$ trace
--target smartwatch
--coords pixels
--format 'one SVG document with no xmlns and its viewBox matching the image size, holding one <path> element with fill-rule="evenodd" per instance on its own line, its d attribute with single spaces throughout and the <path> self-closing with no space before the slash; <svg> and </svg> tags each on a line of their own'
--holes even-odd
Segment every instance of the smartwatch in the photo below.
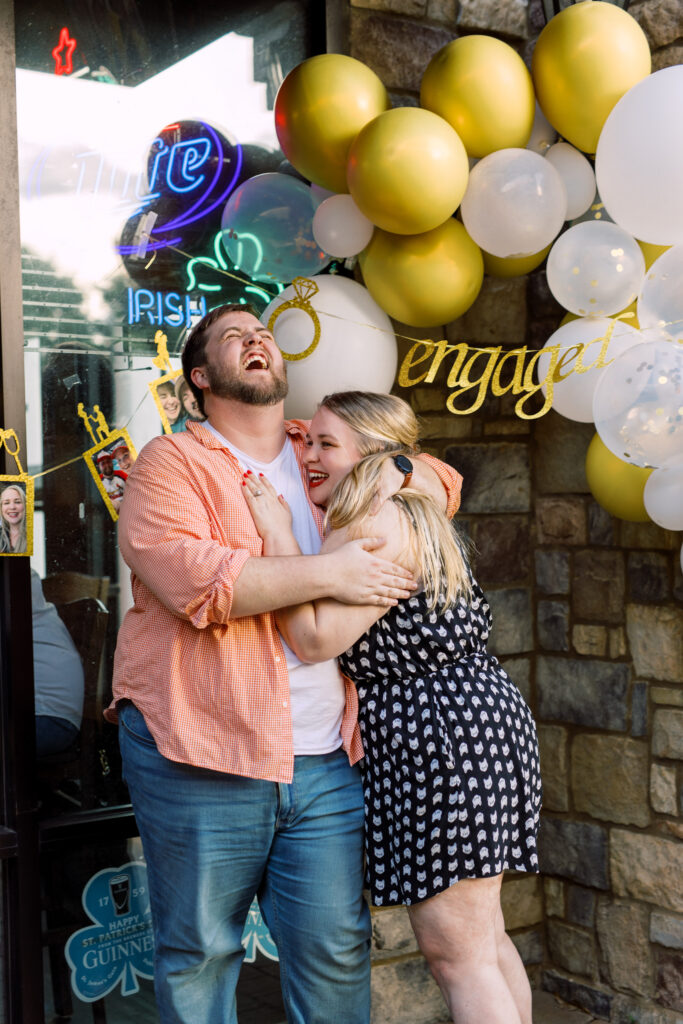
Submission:
<svg viewBox="0 0 683 1024">
<path fill-rule="evenodd" d="M 393 456 L 393 461 L 399 471 L 403 473 L 404 477 L 401 489 L 409 486 L 412 478 L 413 470 L 413 462 L 405 456 L 401 454 Z"/>
</svg>

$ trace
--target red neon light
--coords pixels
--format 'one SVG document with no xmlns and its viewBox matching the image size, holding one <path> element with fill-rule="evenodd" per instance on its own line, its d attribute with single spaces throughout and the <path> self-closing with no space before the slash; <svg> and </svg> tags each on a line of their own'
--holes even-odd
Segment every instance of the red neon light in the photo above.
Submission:
<svg viewBox="0 0 683 1024">
<path fill-rule="evenodd" d="M 67 75 L 71 74 L 73 70 L 72 55 L 77 45 L 77 41 L 69 36 L 68 28 L 63 27 L 60 32 L 58 45 L 52 51 L 52 55 L 55 61 L 55 74 L 60 75 Z M 62 63 L 62 54 L 64 58 Z"/>
<path fill-rule="evenodd" d="M 180 126 L 178 122 L 174 124 L 170 124 L 164 127 L 162 130 L 163 131 L 177 130 Z"/>
</svg>

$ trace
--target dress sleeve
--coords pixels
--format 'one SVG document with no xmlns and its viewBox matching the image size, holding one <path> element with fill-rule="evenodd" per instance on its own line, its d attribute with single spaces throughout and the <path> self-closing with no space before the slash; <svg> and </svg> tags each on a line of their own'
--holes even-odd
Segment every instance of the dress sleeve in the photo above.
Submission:
<svg viewBox="0 0 683 1024">
<path fill-rule="evenodd" d="M 449 518 L 453 517 L 460 507 L 461 495 L 461 490 L 463 479 L 460 473 L 452 467 L 436 458 L 425 453 L 421 453 L 419 458 L 426 462 L 437 474 L 447 492 L 448 499 L 446 513 Z"/>
<path fill-rule="evenodd" d="M 133 575 L 133 590 L 137 606 L 148 602 L 150 593 L 173 613 L 192 622 L 195 627 L 203 628 L 212 623 L 228 623 L 232 604 L 234 583 L 251 554 L 249 550 L 229 546 L 219 540 L 222 528 L 184 454 L 161 436 L 150 442 L 139 455 L 127 481 L 119 519 L 119 543 L 121 552 Z"/>
</svg>

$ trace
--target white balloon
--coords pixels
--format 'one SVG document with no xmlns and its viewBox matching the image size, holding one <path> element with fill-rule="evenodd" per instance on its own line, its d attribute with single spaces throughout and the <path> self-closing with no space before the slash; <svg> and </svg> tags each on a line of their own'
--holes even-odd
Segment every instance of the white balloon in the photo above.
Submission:
<svg viewBox="0 0 683 1024">
<path fill-rule="evenodd" d="M 555 372 L 557 379 L 553 381 L 552 408 L 566 418 L 580 422 L 591 422 L 593 418 L 593 397 L 599 379 L 607 364 L 635 345 L 642 342 L 641 332 L 619 320 L 587 317 L 571 321 L 557 329 L 545 344 L 536 366 L 537 379 L 543 382 L 548 372 L 553 354 L 551 350 L 557 345 L 560 350 Z M 548 388 L 544 383 L 541 390 L 546 396 Z"/>
<path fill-rule="evenodd" d="M 639 466 L 660 467 L 683 451 L 683 346 L 675 342 L 646 342 L 629 349 L 604 370 L 596 386 L 593 404 L 594 422 L 602 441 L 618 458 Z"/>
<path fill-rule="evenodd" d="M 310 354 L 303 358 L 287 361 L 289 394 L 285 402 L 285 415 L 291 418 L 310 419 L 322 398 L 328 393 L 351 389 L 389 392 L 393 384 L 397 366 L 397 344 L 391 321 L 362 285 L 344 276 L 328 274 L 309 278 L 318 289 L 307 298 L 320 323 L 320 339 Z M 277 344 L 287 354 L 299 355 L 310 346 L 314 337 L 314 322 L 310 314 L 303 309 L 290 307 L 278 314 L 271 327 Z M 261 321 L 267 325 L 276 309 L 296 297 L 295 286 L 289 286 L 269 304 L 261 316 Z"/>
<path fill-rule="evenodd" d="M 560 173 L 567 192 L 567 201 L 566 220 L 572 220 L 584 214 L 590 207 L 593 202 L 596 191 L 595 174 L 589 161 L 580 151 L 573 146 L 565 142 L 559 142 L 547 149 L 546 157 Z"/>
<path fill-rule="evenodd" d="M 681 169 L 683 165 L 683 65 L 678 65 L 655 72 L 634 85 L 616 104 L 607 118 L 598 141 L 595 166 L 598 189 L 610 216 L 628 232 L 642 241 L 660 245 L 672 245 L 683 242 L 683 189 L 681 185 Z"/>
<path fill-rule="evenodd" d="M 665 465 L 655 469 L 650 475 L 645 485 L 643 497 L 646 511 L 652 520 L 665 529 L 677 531 L 683 530 L 683 455 L 668 461 Z"/>
<path fill-rule="evenodd" d="M 557 236 L 566 218 L 567 198 L 562 178 L 554 166 L 538 154 L 527 149 L 509 148 L 496 151 L 482 158 L 471 171 L 467 188 L 461 204 L 462 219 L 469 235 L 486 252 L 499 257 L 509 257 L 531 255 L 544 249 Z"/>
<path fill-rule="evenodd" d="M 320 248 L 329 255 L 340 258 L 353 257 L 362 251 L 370 242 L 375 226 L 359 209 L 351 195 L 337 194 L 325 199 L 316 209 L 312 222 L 313 235 Z"/>
<path fill-rule="evenodd" d="M 673 247 L 662 254 L 651 266 L 647 273 L 638 299 L 637 310 L 640 325 L 648 340 L 673 338 L 679 340 L 683 340 L 683 244 Z"/>
<path fill-rule="evenodd" d="M 543 113 L 537 101 L 535 107 L 535 115 L 530 138 L 525 148 L 544 156 L 548 150 L 557 141 L 557 132 L 549 122 Z"/>
<path fill-rule="evenodd" d="M 581 316 L 599 315 L 606 316 L 620 312 L 636 298 L 642 285 L 645 272 L 644 256 L 636 241 L 621 228 L 609 222 L 589 221 L 572 226 L 558 238 L 549 253 L 546 270 L 548 286 L 559 303 L 572 312 Z"/>
</svg>

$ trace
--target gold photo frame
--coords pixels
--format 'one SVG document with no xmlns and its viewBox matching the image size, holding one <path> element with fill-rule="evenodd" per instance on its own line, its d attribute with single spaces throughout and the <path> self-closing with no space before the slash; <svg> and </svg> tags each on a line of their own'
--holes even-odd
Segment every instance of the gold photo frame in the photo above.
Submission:
<svg viewBox="0 0 683 1024">
<path fill-rule="evenodd" d="M 113 468 L 117 460 L 115 455 L 116 449 L 128 449 L 129 467 L 135 460 L 138 454 L 127 430 L 123 428 L 111 432 L 100 442 L 82 454 L 100 494 L 114 522 L 118 521 L 120 505 L 125 492 L 126 470 Z"/>
<path fill-rule="evenodd" d="M 184 424 L 185 418 L 182 405 L 176 395 L 176 382 L 184 376 L 181 368 L 167 373 L 147 383 L 160 415 L 164 434 L 173 434 L 173 426 L 180 422 Z"/>
<path fill-rule="evenodd" d="M 11 557 L 25 557 L 33 555 L 33 531 L 35 490 L 33 478 L 23 473 L 0 475 L 0 556 Z M 11 491 L 20 493 L 19 501 L 23 503 L 23 519 L 18 520 L 14 519 L 17 509 L 5 509 L 5 502 L 11 500 Z M 13 550 L 11 536 L 17 531 L 13 527 L 18 527 L 19 535 L 17 548 Z"/>
</svg>

